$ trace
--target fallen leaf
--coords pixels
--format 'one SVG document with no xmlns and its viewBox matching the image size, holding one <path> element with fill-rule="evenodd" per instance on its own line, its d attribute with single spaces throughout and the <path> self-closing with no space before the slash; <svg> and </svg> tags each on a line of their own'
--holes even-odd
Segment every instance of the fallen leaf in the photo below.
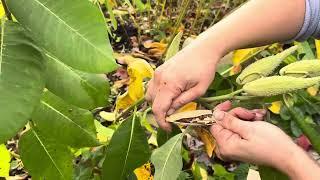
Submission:
<svg viewBox="0 0 320 180">
<path fill-rule="evenodd" d="M 213 152 L 214 152 L 216 146 L 216 142 L 215 140 L 209 131 L 206 129 L 198 127 L 196 127 L 194 128 L 201 140 L 204 144 L 206 151 L 207 155 L 211 158 L 213 156 Z"/>
<path fill-rule="evenodd" d="M 154 56 L 159 57 L 163 55 L 166 50 L 166 49 L 168 45 L 166 43 L 160 42 L 145 41 L 143 45 L 144 45 L 145 48 L 149 49 L 148 52 L 148 54 L 150 54 Z"/>
<path fill-rule="evenodd" d="M 280 110 L 282 105 L 282 102 L 280 101 L 275 101 L 274 103 L 273 101 L 271 105 L 268 109 L 275 114 L 280 114 Z"/>
<path fill-rule="evenodd" d="M 179 109 L 178 108 L 177 113 L 182 112 L 191 111 L 196 110 L 197 106 L 197 103 L 193 102 L 191 102 L 185 105 Z"/>
<path fill-rule="evenodd" d="M 1 144 L 0 147 L 0 177 L 8 177 L 9 175 L 10 165 L 11 157 L 10 152 L 9 152 L 4 144 Z"/>
<path fill-rule="evenodd" d="M 134 170 L 134 172 L 137 178 L 137 180 L 153 180 L 152 172 L 151 171 L 151 167 L 150 163 L 147 163 L 142 166 Z"/>
</svg>

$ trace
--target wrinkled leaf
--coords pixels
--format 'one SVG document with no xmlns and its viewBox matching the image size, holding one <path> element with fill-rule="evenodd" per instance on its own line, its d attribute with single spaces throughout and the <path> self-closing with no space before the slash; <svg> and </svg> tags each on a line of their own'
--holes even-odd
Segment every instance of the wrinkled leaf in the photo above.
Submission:
<svg viewBox="0 0 320 180">
<path fill-rule="evenodd" d="M 67 102 L 82 108 L 89 109 L 93 109 L 97 107 L 106 106 L 110 92 L 109 84 L 106 78 L 103 74 L 91 74 L 78 71 L 73 69 L 60 61 L 53 56 L 47 55 L 47 62 L 46 83 L 46 87 L 53 93 L 63 99 Z"/>
<path fill-rule="evenodd" d="M 213 155 L 214 151 L 216 147 L 216 142 L 213 136 L 212 135 L 207 129 L 198 127 L 194 127 L 194 129 L 199 137 L 200 137 L 201 140 L 204 144 L 207 155 L 211 158 Z"/>
<path fill-rule="evenodd" d="M 107 148 L 106 155 L 103 165 L 103 173 L 102 175 L 103 179 L 124 179 L 135 169 L 147 162 L 150 156 L 150 151 L 147 140 L 144 130 L 141 126 L 138 118 L 134 115 L 124 121 L 115 132 Z"/>
<path fill-rule="evenodd" d="M 85 0 L 57 0 L 53 1 L 47 0 L 7 0 L 7 5 L 18 21 L 20 23 L 27 29 L 36 42 L 42 46 L 45 50 L 66 64 L 72 67 L 87 72 L 102 73 L 114 71 L 117 66 L 112 55 L 112 49 L 108 40 L 107 32 L 103 15 L 93 3 Z"/>
<path fill-rule="evenodd" d="M 152 68 L 145 60 L 137 58 L 131 59 L 127 58 L 128 69 L 127 69 L 130 79 L 129 83 L 128 90 L 127 92 L 119 96 L 116 103 L 116 109 L 117 111 L 123 109 L 121 110 L 125 109 L 140 99 L 144 96 L 144 91 L 143 80 L 146 78 L 151 78 L 153 75 L 154 70 Z"/>
<path fill-rule="evenodd" d="M 68 147 L 62 144 L 58 141 L 53 141 L 55 140 L 45 138 L 34 129 L 30 129 L 30 130 L 23 134 L 20 139 L 19 144 L 19 150 L 23 163 L 25 167 L 31 175 L 33 179 L 44 179 L 48 180 L 67 179 L 71 179 L 73 171 L 73 163 L 72 165 L 73 156 L 71 152 Z"/>
<path fill-rule="evenodd" d="M 10 167 L 10 163 L 11 159 L 10 152 L 9 152 L 4 144 L 1 144 L 0 147 L 0 177 L 8 177 L 9 175 Z"/>
<path fill-rule="evenodd" d="M 95 146 L 99 145 L 99 144 L 96 138 L 96 132 L 94 124 L 94 120 L 93 116 L 90 111 L 68 104 L 61 99 L 50 92 L 49 91 L 45 91 L 41 100 L 40 106 L 35 110 L 32 116 L 32 120 L 41 133 L 47 137 L 52 137 L 56 139 L 59 143 L 69 145 L 73 147 L 88 147 Z"/>
<path fill-rule="evenodd" d="M 153 151 L 151 158 L 151 162 L 154 164 L 155 168 L 155 172 L 154 179 L 157 180 L 175 180 L 177 179 L 179 175 L 183 165 L 181 153 L 182 144 L 182 140 L 184 135 L 185 134 L 181 133 L 172 138 L 159 148 Z"/>
<path fill-rule="evenodd" d="M 45 68 L 43 59 L 41 54 L 34 46 L 32 42 L 25 34 L 24 30 L 16 23 L 6 21 L 2 26 L 2 36 L 0 66 L 0 102 L 0 143 L 4 142 L 15 135 L 27 122 L 31 115 L 34 108 L 38 105 L 45 82 L 44 77 Z"/>
<path fill-rule="evenodd" d="M 183 33 L 181 30 L 174 38 L 171 43 L 167 50 L 165 60 L 166 61 L 168 60 L 176 54 L 177 54 L 180 48 L 181 39 L 183 35 Z"/>
</svg>

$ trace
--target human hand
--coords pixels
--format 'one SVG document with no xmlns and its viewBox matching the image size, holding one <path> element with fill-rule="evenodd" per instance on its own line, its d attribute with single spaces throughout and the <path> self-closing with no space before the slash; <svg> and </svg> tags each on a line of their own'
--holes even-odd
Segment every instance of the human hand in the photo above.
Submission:
<svg viewBox="0 0 320 180">
<path fill-rule="evenodd" d="M 319 173 L 311 173 L 307 172 L 313 170 L 319 171 L 319 167 L 294 143 L 289 136 L 288 136 L 279 128 L 269 123 L 261 121 L 246 121 L 236 118 L 240 115 L 234 115 L 234 110 L 231 110 L 231 113 L 223 112 L 228 110 L 227 108 L 223 109 L 227 105 L 219 105 L 214 112 L 214 116 L 217 121 L 217 123 L 210 128 L 211 132 L 215 138 L 218 146 L 217 152 L 217 156 L 224 160 L 237 160 L 261 165 L 265 165 L 274 167 L 289 175 L 293 179 L 299 179 L 309 177 L 309 179 L 315 179 L 319 178 Z M 302 168 L 300 164 L 304 164 Z M 308 166 L 308 170 L 304 169 Z"/>
<path fill-rule="evenodd" d="M 158 124 L 162 128 L 169 131 L 171 128 L 170 124 L 165 121 L 165 117 L 171 114 L 179 108 L 204 94 L 214 78 L 216 63 L 220 56 L 214 57 L 213 56 L 207 57 L 203 57 L 200 52 L 191 51 L 190 49 L 184 49 L 171 59 L 156 69 L 153 79 L 150 80 L 146 95 L 146 100 L 152 103 L 152 109 Z"/>
</svg>

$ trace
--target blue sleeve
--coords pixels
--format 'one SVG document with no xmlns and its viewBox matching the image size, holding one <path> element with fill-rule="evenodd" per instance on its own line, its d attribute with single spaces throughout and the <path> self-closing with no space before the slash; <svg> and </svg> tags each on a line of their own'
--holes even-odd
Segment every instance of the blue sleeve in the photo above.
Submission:
<svg viewBox="0 0 320 180">
<path fill-rule="evenodd" d="M 302 41 L 303 41 L 310 37 L 319 38 L 320 38 L 320 4 L 319 0 L 306 0 L 306 9 L 304 21 L 303 25 L 300 31 L 293 40 Z"/>
</svg>

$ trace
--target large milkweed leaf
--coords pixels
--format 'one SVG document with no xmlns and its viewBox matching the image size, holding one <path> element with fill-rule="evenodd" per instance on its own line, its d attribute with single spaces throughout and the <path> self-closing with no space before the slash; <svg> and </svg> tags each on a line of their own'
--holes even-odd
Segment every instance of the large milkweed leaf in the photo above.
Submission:
<svg viewBox="0 0 320 180">
<path fill-rule="evenodd" d="M 102 74 L 92 74 L 81 72 L 70 67 L 58 60 L 54 57 L 47 55 L 47 60 L 46 65 L 47 69 L 46 74 L 46 88 L 56 95 L 60 97 L 69 103 L 85 109 L 93 109 L 97 107 L 104 106 L 108 103 L 108 99 L 110 92 L 110 87 L 106 77 Z"/>
<path fill-rule="evenodd" d="M 47 138 L 52 137 L 60 143 L 74 147 L 86 147 L 95 146 L 99 145 L 96 137 L 96 133 L 94 124 L 94 120 L 93 116 L 90 111 L 76 107 L 65 102 L 61 99 L 50 92 L 45 90 L 39 106 L 34 112 L 32 116 L 32 120 L 39 131 Z"/>
<path fill-rule="evenodd" d="M 72 179 L 73 166 L 72 162 L 73 158 L 73 155 L 68 148 L 68 147 L 60 143 L 60 142 L 49 139 L 44 138 L 36 129 L 31 129 L 22 135 L 19 141 L 19 151 L 24 165 L 31 175 L 33 179 L 39 179 L 54 180 L 63 179 L 67 180 Z"/>
<path fill-rule="evenodd" d="M 106 156 L 103 165 L 103 179 L 109 180 L 118 179 L 124 179 L 135 169 L 139 167 L 148 161 L 151 153 L 149 148 L 148 143 L 145 132 L 141 126 L 138 118 L 134 115 L 128 119 L 123 122 L 114 134 L 107 148 Z"/>
<path fill-rule="evenodd" d="M 178 178 L 181 171 L 183 165 L 181 153 L 182 144 L 182 140 L 184 135 L 184 133 L 180 133 L 172 138 L 159 148 L 157 149 L 152 153 L 151 160 L 155 167 L 155 172 L 154 179 L 157 180 L 175 180 Z"/>
<path fill-rule="evenodd" d="M 13 136 L 26 124 L 32 113 L 36 105 L 38 105 L 44 85 L 44 80 L 43 76 L 45 71 L 43 58 L 41 54 L 32 44 L 31 40 L 25 35 L 22 27 L 15 23 L 7 21 L 2 23 L 1 31 L 0 72 L 0 143 L 4 142 Z"/>
<path fill-rule="evenodd" d="M 42 46 L 46 51 L 53 55 L 66 64 L 74 68 L 87 72 L 100 73 L 109 72 L 115 69 L 117 66 L 112 55 L 112 49 L 109 43 L 105 22 L 103 15 L 95 5 L 86 0 L 6 0 L 8 6 L 10 10 L 16 18 L 29 32 L 38 44 Z"/>
</svg>

